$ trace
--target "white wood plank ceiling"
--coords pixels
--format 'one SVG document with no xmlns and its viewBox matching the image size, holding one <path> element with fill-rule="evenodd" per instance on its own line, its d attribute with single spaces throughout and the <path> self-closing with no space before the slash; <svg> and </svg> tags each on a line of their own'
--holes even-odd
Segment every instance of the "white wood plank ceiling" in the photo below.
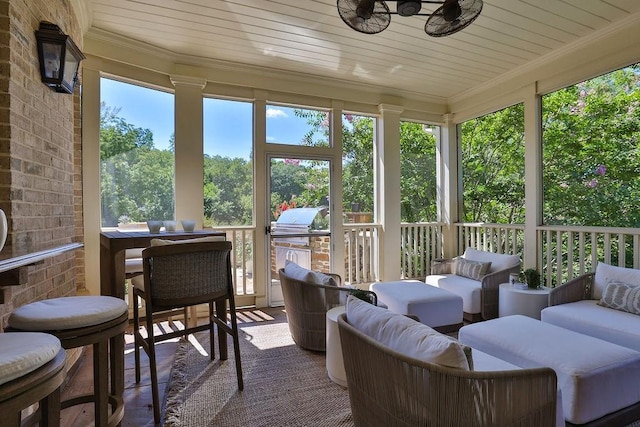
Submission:
<svg viewBox="0 0 640 427">
<path fill-rule="evenodd" d="M 449 99 L 545 56 L 564 46 L 640 15 L 640 0 L 485 0 L 481 16 L 467 28 L 448 37 L 434 38 L 424 34 L 425 16 L 404 17 L 392 14 L 390 26 L 384 31 L 374 35 L 358 33 L 344 24 L 338 14 L 335 0 L 91 0 L 91 24 L 88 33 L 113 34 L 157 47 L 172 53 L 251 65 L 373 85 L 398 92 L 406 91 L 427 96 Z M 423 12 L 433 12 L 439 5 L 423 4 Z M 388 2 L 388 7 L 394 11 L 396 2 Z"/>
</svg>

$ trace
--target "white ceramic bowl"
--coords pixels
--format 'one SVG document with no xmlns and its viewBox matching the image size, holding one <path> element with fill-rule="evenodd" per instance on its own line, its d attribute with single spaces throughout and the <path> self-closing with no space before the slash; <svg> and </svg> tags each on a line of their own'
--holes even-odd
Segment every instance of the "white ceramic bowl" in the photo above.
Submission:
<svg viewBox="0 0 640 427">
<path fill-rule="evenodd" d="M 153 233 L 159 233 L 161 228 L 163 224 L 163 221 L 155 220 L 151 220 L 147 221 L 147 226 L 150 232 Z"/>
<path fill-rule="evenodd" d="M 166 220 L 164 221 L 163 221 L 165 229 L 168 232 L 175 232 L 176 230 L 176 228 L 177 222 L 172 220 Z"/>
<path fill-rule="evenodd" d="M 184 231 L 187 232 L 193 232 L 195 228 L 195 221 L 193 220 L 182 220 L 181 223 Z"/>
</svg>

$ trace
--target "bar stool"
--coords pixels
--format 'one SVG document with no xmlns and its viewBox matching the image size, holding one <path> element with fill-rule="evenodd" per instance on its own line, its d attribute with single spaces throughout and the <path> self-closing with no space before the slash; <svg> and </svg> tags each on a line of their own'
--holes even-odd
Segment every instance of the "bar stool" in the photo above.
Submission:
<svg viewBox="0 0 640 427">
<path fill-rule="evenodd" d="M 119 425 L 124 414 L 123 392 L 124 388 L 124 332 L 128 324 L 128 306 L 124 300 L 108 296 L 74 296 L 43 300 L 24 305 L 12 312 L 9 318 L 7 331 L 30 331 L 47 332 L 58 337 L 64 350 L 93 344 L 93 373 L 94 385 L 92 394 L 73 397 L 61 403 L 62 409 L 79 404 L 94 402 L 95 426 L 100 427 Z"/>
<path fill-rule="evenodd" d="M 2 417 L 1 424 L 8 427 L 21 426 L 21 410 L 39 402 L 40 425 L 54 427 L 60 426 L 60 387 L 64 379 L 65 352 L 57 338 L 49 334 L 33 332 L 0 333 L 0 413 Z"/>
</svg>

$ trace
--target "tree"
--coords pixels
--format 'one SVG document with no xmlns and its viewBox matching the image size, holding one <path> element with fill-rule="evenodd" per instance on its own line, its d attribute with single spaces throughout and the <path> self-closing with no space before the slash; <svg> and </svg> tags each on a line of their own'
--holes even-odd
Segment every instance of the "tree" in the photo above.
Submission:
<svg viewBox="0 0 640 427">
<path fill-rule="evenodd" d="M 546 95 L 543 99 L 544 222 L 550 224 L 593 225 L 601 226 L 640 227 L 640 210 L 636 202 L 640 195 L 640 85 L 639 68 L 637 64 Z"/>
<path fill-rule="evenodd" d="M 152 132 L 148 129 L 138 128 L 118 116 L 119 110 L 101 103 L 100 149 L 101 153 L 101 210 L 103 226 L 115 226 L 122 221 L 142 222 L 151 219 L 169 219 L 174 217 L 174 174 L 173 155 L 170 151 L 154 149 Z"/>
<path fill-rule="evenodd" d="M 521 103 L 461 124 L 461 168 L 463 176 L 463 208 L 461 218 L 463 222 L 524 223 L 524 108 Z"/>
</svg>

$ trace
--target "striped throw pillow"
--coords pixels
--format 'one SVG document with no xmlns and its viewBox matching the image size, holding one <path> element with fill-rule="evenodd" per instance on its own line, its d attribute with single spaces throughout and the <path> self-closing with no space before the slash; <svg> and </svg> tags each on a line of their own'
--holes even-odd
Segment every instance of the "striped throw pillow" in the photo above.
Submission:
<svg viewBox="0 0 640 427">
<path fill-rule="evenodd" d="M 471 261 L 464 258 L 458 257 L 455 264 L 455 274 L 461 276 L 476 280 L 481 280 L 483 276 L 487 274 L 491 265 L 491 262 L 487 262 Z"/>
<path fill-rule="evenodd" d="M 601 299 L 598 304 L 602 306 L 622 311 L 628 312 L 633 314 L 640 315 L 640 285 L 635 285 L 618 282 L 609 282 L 606 286 Z"/>
</svg>

